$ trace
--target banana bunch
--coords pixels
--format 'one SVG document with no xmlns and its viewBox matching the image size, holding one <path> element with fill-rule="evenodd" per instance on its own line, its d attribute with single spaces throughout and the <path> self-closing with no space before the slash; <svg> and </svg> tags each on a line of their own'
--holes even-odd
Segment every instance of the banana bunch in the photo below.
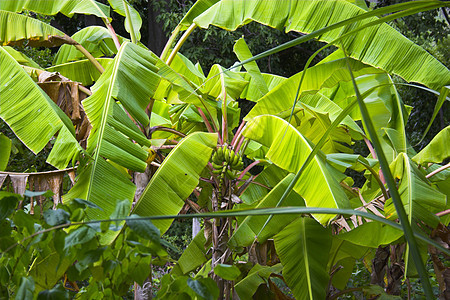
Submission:
<svg viewBox="0 0 450 300">
<path fill-rule="evenodd" d="M 233 170 L 238 170 L 242 169 L 243 165 L 242 157 L 238 155 L 231 149 L 226 145 L 224 145 L 216 150 L 212 157 L 212 164 L 214 168 L 213 173 L 216 174 L 224 173 L 230 178 L 235 178 Z"/>
</svg>

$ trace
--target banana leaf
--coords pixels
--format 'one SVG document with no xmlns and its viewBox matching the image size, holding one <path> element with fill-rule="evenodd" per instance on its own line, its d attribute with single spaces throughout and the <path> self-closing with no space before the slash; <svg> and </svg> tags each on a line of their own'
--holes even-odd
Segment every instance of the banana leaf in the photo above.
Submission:
<svg viewBox="0 0 450 300">
<path fill-rule="evenodd" d="M 93 85 L 92 84 L 97 81 L 101 74 L 98 70 L 88 59 L 83 59 L 72 62 L 68 62 L 63 64 L 53 66 L 46 69 L 47 71 L 52 72 L 57 72 L 73 81 L 82 83 L 85 86 Z M 106 70 L 113 60 L 109 58 L 97 58 L 97 60 Z"/>
<path fill-rule="evenodd" d="M 252 78 L 248 73 L 241 74 L 245 80 L 249 81 L 249 84 L 245 87 L 240 96 L 240 98 L 255 102 L 260 98 L 259 83 Z M 266 73 L 262 73 L 262 76 L 269 91 L 271 90 L 286 80 L 288 79 L 286 77 Z"/>
<path fill-rule="evenodd" d="M 94 15 L 101 18 L 110 18 L 110 9 L 108 6 L 93 0 L 31 0 L 33 1 L 25 0 L 2 0 L 0 3 L 0 10 L 4 10 L 19 13 L 25 10 L 27 10 L 46 15 L 55 15 L 60 12 L 66 16 L 71 17 L 76 13 L 81 14 Z"/>
<path fill-rule="evenodd" d="M 82 29 L 72 35 L 72 38 L 80 44 L 96 58 L 105 56 L 109 57 L 114 56 L 117 52 L 117 50 L 112 39 L 111 34 L 105 27 L 97 26 L 90 26 Z M 85 59 L 85 56 L 75 48 L 69 45 L 62 45 L 58 51 L 53 61 L 53 65 L 58 65 L 82 59 Z M 122 43 L 126 40 L 122 37 L 118 35 L 119 42 Z"/>
<path fill-rule="evenodd" d="M 144 172 L 147 165 L 148 152 L 140 146 L 151 147 L 150 142 L 127 115 L 124 109 L 137 121 L 147 126 L 149 121 L 145 110 L 160 80 L 156 73 L 157 69 L 154 65 L 155 61 L 149 52 L 137 45 L 126 42 L 121 47 L 117 55 L 92 88 L 93 94 L 82 102 L 92 127 L 87 144 L 87 151 L 93 158 L 81 172 L 78 181 L 65 197 L 64 202 L 76 198 L 86 199 L 101 207 L 103 211 L 92 209 L 87 211 L 88 219 L 95 219 L 108 218 L 114 210 L 117 201 L 127 200 L 132 201 L 134 196 L 135 186 L 112 164 L 104 159 L 108 159 L 122 167 L 136 171 Z M 119 105 L 116 101 L 121 101 Z"/>
<path fill-rule="evenodd" d="M 274 235 L 280 231 L 297 217 L 296 215 L 288 215 L 284 216 L 274 216 L 264 228 L 260 234 L 260 232 L 269 216 L 247 216 L 239 225 L 237 229 L 230 238 L 229 243 L 230 247 L 243 247 L 250 246 L 254 241 L 256 236 L 259 243 L 263 243 Z M 289 174 L 283 179 L 253 208 L 262 208 L 275 207 L 287 187 L 294 177 L 294 174 Z M 284 206 L 300 206 L 304 205 L 304 201 L 297 193 L 293 192 L 287 198 L 283 205 Z"/>
<path fill-rule="evenodd" d="M 391 171 L 394 177 L 399 181 L 398 190 L 410 223 L 412 223 L 418 220 L 422 221 L 434 228 L 439 221 L 438 217 L 433 214 L 445 209 L 447 200 L 445 195 L 432 186 L 415 163 L 408 157 L 406 153 L 401 153 L 390 165 Z M 385 203 L 385 216 L 390 219 L 396 219 L 397 215 L 391 199 Z"/>
<path fill-rule="evenodd" d="M 398 75 L 409 81 L 421 83 L 436 90 L 450 82 L 450 71 L 441 63 L 431 55 L 388 25 L 384 23 L 368 27 L 367 24 L 376 20 L 376 17 L 370 17 L 355 22 L 351 20 L 347 21 L 347 25 L 327 32 L 317 38 L 318 40 L 331 43 L 344 34 L 360 27 L 361 30 L 337 43 L 338 47 L 344 47 L 351 57 L 373 66 Z M 352 17 L 359 16 L 367 11 L 349 2 L 336 0 L 322 1 L 299 1 L 229 0 L 223 0 L 212 6 L 193 21 L 200 27 L 207 28 L 210 24 L 228 30 L 233 30 L 252 21 L 267 25 L 280 30 L 310 33 Z M 411 4 L 410 7 L 421 7 L 437 5 L 445 6 L 441 1 L 428 1 L 421 3 Z"/>
<path fill-rule="evenodd" d="M 300 104 L 304 109 L 301 110 L 293 116 L 291 123 L 297 130 L 314 144 L 318 143 L 321 138 L 334 121 L 329 118 L 329 114 L 316 109 L 305 104 Z M 348 130 L 343 126 L 338 126 L 331 131 L 321 149 L 325 154 L 341 152 L 351 153 L 354 151 L 346 145 L 352 145 L 352 137 Z M 313 97 L 317 95 L 310 95 Z"/>
<path fill-rule="evenodd" d="M 204 85 L 200 90 L 204 93 L 216 98 L 222 93 L 222 82 L 221 78 L 223 75 L 225 84 L 225 88 L 227 95 L 233 99 L 238 99 L 242 92 L 245 87 L 248 83 L 239 73 L 234 72 L 230 72 L 220 73 L 224 72 L 225 68 L 215 63 L 211 68 Z"/>
<path fill-rule="evenodd" d="M 255 118 L 247 124 L 243 132 L 244 136 L 260 143 L 270 148 L 265 156 L 280 167 L 292 173 L 297 173 L 313 148 L 311 142 L 284 120 L 274 116 L 264 115 Z M 348 199 L 329 169 L 323 153 L 319 152 L 314 158 L 305 171 L 294 186 L 294 190 L 305 200 L 306 206 L 316 207 L 343 208 L 349 207 Z M 334 217 L 331 215 L 315 215 L 313 216 L 323 224 L 325 224 Z"/>
<path fill-rule="evenodd" d="M 245 120 L 250 120 L 254 117 L 264 114 L 276 114 L 291 109 L 294 103 L 301 78 L 304 70 L 287 79 L 261 98 L 245 118 Z M 324 88 L 330 88 L 343 81 L 351 81 L 350 75 L 349 75 L 345 59 L 341 58 L 336 60 L 322 63 L 308 69 L 302 84 L 299 95 L 305 92 L 313 93 Z M 352 59 L 351 66 L 356 77 L 370 73 L 380 73 L 382 71 L 366 65 Z"/>
<path fill-rule="evenodd" d="M 257 64 L 255 61 L 253 61 L 243 66 L 247 71 L 247 73 L 251 76 L 252 80 L 256 86 L 256 91 L 259 92 L 257 96 L 258 99 L 265 95 L 269 91 L 265 81 Z M 237 56 L 240 61 L 243 61 L 252 57 L 252 55 L 244 39 L 240 38 L 234 45 L 233 50 Z"/>
<path fill-rule="evenodd" d="M 304 217 L 296 219 L 275 236 L 274 241 L 277 253 L 283 266 L 283 276 L 296 299 L 325 299 L 329 276 L 326 270 L 331 242 L 331 232 L 311 218 Z"/>
<path fill-rule="evenodd" d="M 0 45 L 22 45 L 25 40 L 27 40 L 27 45 L 34 47 L 56 47 L 66 42 L 60 39 L 52 39 L 52 36 L 64 37 L 64 33 L 57 29 L 39 20 L 12 12 L 0 10 L 0 34 Z"/>
<path fill-rule="evenodd" d="M 0 47 L 0 62 L 3 68 L 0 77 L 0 117 L 8 124 L 18 137 L 29 149 L 35 153 L 40 152 L 57 132 L 58 134 L 52 150 L 47 160 L 51 164 L 60 169 L 65 168 L 72 159 L 75 158 L 82 149 L 75 138 L 75 133 L 74 128 L 70 120 L 58 106 L 43 92 L 9 53 L 2 47 Z"/>
<path fill-rule="evenodd" d="M 195 3 L 189 10 L 177 26 L 182 31 L 186 30 L 193 22 L 194 19 L 220 0 L 199 0 L 195 2 Z"/>
<path fill-rule="evenodd" d="M 183 275 L 194 270 L 199 267 L 204 263 L 208 261 L 207 249 L 204 248 L 208 246 L 205 245 L 206 241 L 204 234 L 204 228 L 202 228 L 191 242 L 183 252 L 176 264 L 173 268 L 171 272 L 172 275 Z"/>
<path fill-rule="evenodd" d="M 38 69 L 41 69 L 41 67 L 35 62 L 33 60 L 22 53 L 9 46 L 3 46 L 3 49 L 7 51 L 19 64 L 23 66 L 27 66 Z"/>
<path fill-rule="evenodd" d="M 441 163 L 450 156 L 450 148 L 448 144 L 450 140 L 450 126 L 448 126 L 441 130 L 431 141 L 431 142 L 416 155 L 412 159 L 417 163 L 421 165 L 432 162 L 433 163 Z"/>
<path fill-rule="evenodd" d="M 186 202 L 184 202 L 198 184 L 200 175 L 203 170 L 210 159 L 213 149 L 217 144 L 217 134 L 196 132 L 183 139 L 170 153 L 165 159 L 152 178 L 133 209 L 133 213 L 143 216 L 166 215 L 173 215 L 178 213 Z M 156 220 L 152 222 L 163 234 L 170 226 L 172 220 Z"/>
<path fill-rule="evenodd" d="M 7 167 L 11 151 L 11 147 L 12 143 L 11 141 L 7 136 L 2 133 L 0 133 L 0 171 L 4 171 Z"/>
<path fill-rule="evenodd" d="M 125 17 L 124 23 L 126 31 L 131 34 L 138 42 L 141 36 L 140 33 L 140 29 L 142 25 L 142 20 L 138 11 L 137 11 L 125 0 L 108 0 L 108 1 L 115 12 Z"/>
</svg>

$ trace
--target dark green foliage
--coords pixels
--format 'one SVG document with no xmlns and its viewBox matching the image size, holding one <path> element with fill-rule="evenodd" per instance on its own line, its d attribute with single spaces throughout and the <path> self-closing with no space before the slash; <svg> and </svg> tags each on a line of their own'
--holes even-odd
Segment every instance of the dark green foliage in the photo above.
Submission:
<svg viewBox="0 0 450 300">
<path fill-rule="evenodd" d="M 21 210 L 14 210 L 17 203 L 16 195 L 4 192 L 0 197 L 0 211 L 7 218 L 1 221 L 0 247 L 2 251 L 0 258 L 0 298 L 10 298 L 15 296 L 19 299 L 31 299 L 33 294 L 39 291 L 38 299 L 68 299 L 68 291 L 61 285 L 63 274 L 67 274 L 69 282 L 77 282 L 81 288 L 78 295 L 83 299 L 118 297 L 127 293 L 134 282 L 141 284 L 149 275 L 151 270 L 150 264 L 157 261 L 165 263 L 167 254 L 159 243 L 159 232 L 156 243 L 141 237 L 128 228 L 121 231 L 113 243 L 108 248 L 99 243 L 102 233 L 90 224 L 70 226 L 64 230 L 49 227 L 58 224 L 67 223 L 74 213 L 80 209 L 85 209 L 86 205 L 80 201 L 73 203 L 75 205 L 59 205 L 57 210 L 46 210 L 43 217 L 36 215 L 30 215 Z M 132 227 L 142 227 L 147 223 L 134 221 Z M 43 268 L 35 268 L 45 260 L 49 267 Z M 156 235 L 150 236 L 153 241 Z M 55 269 L 62 272 L 55 273 Z"/>
</svg>

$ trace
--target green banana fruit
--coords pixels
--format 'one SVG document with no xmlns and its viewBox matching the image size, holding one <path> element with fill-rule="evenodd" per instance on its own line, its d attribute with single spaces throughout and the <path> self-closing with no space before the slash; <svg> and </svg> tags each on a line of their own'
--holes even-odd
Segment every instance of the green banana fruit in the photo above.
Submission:
<svg viewBox="0 0 450 300">
<path fill-rule="evenodd" d="M 221 163 L 224 159 L 223 147 L 222 149 L 222 147 L 219 147 L 216 152 L 217 154 L 218 159 Z"/>
<path fill-rule="evenodd" d="M 219 159 L 219 156 L 217 150 L 212 157 L 212 162 L 218 165 L 222 163 L 222 160 Z"/>
<path fill-rule="evenodd" d="M 221 161 L 219 164 L 218 164 L 213 161 L 212 163 L 212 167 L 213 165 L 214 169 L 218 169 L 221 170 L 223 166 Z"/>
<path fill-rule="evenodd" d="M 230 149 L 229 148 L 225 148 L 224 153 L 224 159 L 227 163 L 231 162 L 229 160 L 230 153 Z"/>
</svg>

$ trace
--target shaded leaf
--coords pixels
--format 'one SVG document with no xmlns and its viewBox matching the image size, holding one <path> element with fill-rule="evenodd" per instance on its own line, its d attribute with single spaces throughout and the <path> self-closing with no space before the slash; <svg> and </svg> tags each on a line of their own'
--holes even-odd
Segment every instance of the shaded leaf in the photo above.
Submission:
<svg viewBox="0 0 450 300">
<path fill-rule="evenodd" d="M 16 293 L 15 299 L 20 300 L 25 300 L 32 299 L 33 297 L 34 292 L 35 288 L 35 284 L 32 276 L 29 277 L 23 277 L 22 276 L 20 285 Z"/>
<path fill-rule="evenodd" d="M 323 227 L 313 219 L 305 217 L 296 220 L 284 228 L 274 239 L 276 250 L 283 266 L 283 275 L 288 285 L 291 289 L 296 299 L 324 299 L 326 295 L 326 288 L 330 277 L 326 271 L 327 259 L 331 245 L 331 232 Z"/>
<path fill-rule="evenodd" d="M 134 231 L 140 236 L 146 239 L 151 241 L 151 242 L 159 244 L 160 242 L 160 232 L 158 228 L 149 220 L 135 220 L 140 218 L 141 217 L 135 214 L 131 214 L 126 220 L 126 224 Z"/>
<path fill-rule="evenodd" d="M 219 276 L 225 280 L 234 280 L 241 274 L 240 269 L 233 265 L 221 264 L 219 264 L 214 267 L 214 273 Z"/>
<path fill-rule="evenodd" d="M 209 300 L 213 300 L 218 298 L 219 296 L 219 291 L 215 282 L 215 281 L 210 278 L 200 278 L 196 280 L 191 280 L 193 279 L 189 278 L 187 280 L 187 285 L 199 296 L 203 299 Z"/>
<path fill-rule="evenodd" d="M 95 231 L 91 228 L 86 226 L 83 226 L 69 233 L 65 238 L 65 243 L 64 250 L 77 245 L 86 243 L 87 242 L 91 240 L 95 235 Z"/>
<path fill-rule="evenodd" d="M 66 211 L 62 209 L 57 209 L 55 210 L 48 210 L 44 211 L 43 215 L 45 220 L 48 225 L 53 226 L 64 224 L 68 223 L 70 218 L 70 214 Z"/>
</svg>

